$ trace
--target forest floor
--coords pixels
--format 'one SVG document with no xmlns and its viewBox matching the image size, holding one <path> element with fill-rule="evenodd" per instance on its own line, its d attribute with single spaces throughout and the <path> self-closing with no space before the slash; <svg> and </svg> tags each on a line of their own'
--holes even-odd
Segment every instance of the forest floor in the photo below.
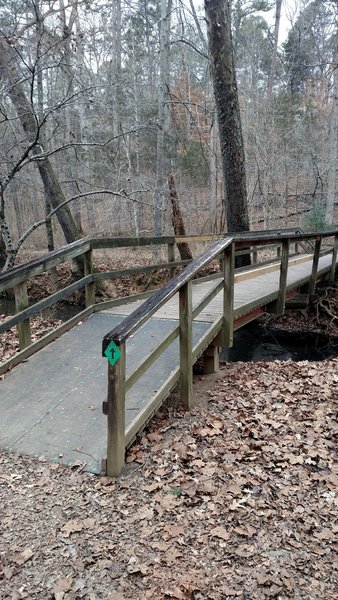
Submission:
<svg viewBox="0 0 338 600">
<path fill-rule="evenodd" d="M 140 440 L 128 451 L 126 471 L 115 481 L 85 473 L 80 463 L 73 468 L 47 463 L 43 456 L 37 459 L 0 452 L 0 476 L 1 496 L 0 595 L 2 599 L 108 600 L 165 599 L 191 600 L 262 599 L 294 600 L 336 599 L 338 595 L 338 463 L 337 458 L 338 416 L 338 358 L 319 362 L 266 362 L 226 364 L 217 375 L 196 378 L 194 388 L 195 408 L 187 414 L 173 401 L 158 414 Z"/>
<path fill-rule="evenodd" d="M 318 362 L 300 362 L 284 361 L 223 364 L 219 373 L 211 376 L 195 376 L 194 387 L 195 408 L 188 413 L 183 411 L 174 395 L 151 422 L 144 434 L 128 451 L 125 471 L 116 481 L 86 473 L 84 462 L 69 468 L 46 461 L 44 457 L 30 458 L 0 451 L 0 599 L 111 600 L 225 600 L 229 599 L 256 600 L 336 600 L 338 596 L 338 468 L 337 451 L 338 429 L 338 357 Z M 307 330 L 337 336 L 338 293 L 335 285 L 327 293 L 320 288 L 308 316 L 274 317 L 267 326 Z"/>
</svg>

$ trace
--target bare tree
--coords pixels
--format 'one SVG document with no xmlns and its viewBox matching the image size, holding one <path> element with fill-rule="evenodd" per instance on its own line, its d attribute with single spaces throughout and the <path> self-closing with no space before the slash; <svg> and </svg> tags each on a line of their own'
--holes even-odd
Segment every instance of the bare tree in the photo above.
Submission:
<svg viewBox="0 0 338 600">
<path fill-rule="evenodd" d="M 334 219 L 334 207 L 336 194 L 337 180 L 337 168 L 338 160 L 337 149 L 338 127 L 338 46 L 336 46 L 335 61 L 333 68 L 333 91 L 332 95 L 333 99 L 332 106 L 330 134 L 329 140 L 330 160 L 330 166 L 328 178 L 328 186 L 326 208 L 326 219 L 327 223 L 332 224 Z M 338 45 L 338 35 L 336 32 L 336 42 Z"/>
<path fill-rule="evenodd" d="M 236 78 L 233 56 L 229 0 L 205 0 L 205 9 L 207 24 L 209 51 L 219 128 L 224 184 L 226 192 L 226 210 L 228 230 L 234 232 L 249 230 L 244 150 Z"/>
<path fill-rule="evenodd" d="M 163 231 L 162 223 L 163 219 L 165 187 L 165 135 L 167 127 L 167 120 L 166 91 L 169 79 L 169 67 L 170 45 L 169 41 L 170 35 L 170 24 L 172 4 L 172 0 L 161 0 L 160 40 L 160 67 L 159 80 L 158 103 L 158 124 L 157 141 L 156 164 L 156 186 L 154 196 L 154 223 L 155 235 L 161 235 Z"/>
<path fill-rule="evenodd" d="M 67 242 L 70 243 L 82 237 L 74 221 L 68 205 L 64 204 L 66 199 L 52 165 L 48 156 L 44 155 L 44 151 L 40 137 L 42 123 L 40 123 L 32 102 L 27 98 L 19 72 L 16 65 L 16 54 L 14 49 L 7 39 L 0 36 L 0 73 L 1 79 L 7 82 L 7 92 L 17 113 L 18 117 L 27 139 L 26 149 L 21 156 L 1 185 L 2 196 L 10 180 L 21 167 L 23 163 L 31 156 L 35 157 L 37 166 L 42 180 L 46 198 L 53 208 L 63 205 L 57 213 L 57 217 L 64 233 Z M 8 246 L 8 228 L 4 221 L 4 201 L 3 196 L 1 201 L 0 224 L 3 238 L 7 248 L 7 252 L 10 257 L 13 250 L 10 243 Z"/>
<path fill-rule="evenodd" d="M 271 60 L 271 65 L 269 73 L 267 90 L 268 100 L 271 100 L 272 92 L 276 71 L 277 59 L 278 43 L 280 23 L 282 0 L 276 0 L 275 26 L 274 33 L 274 45 Z"/>
</svg>

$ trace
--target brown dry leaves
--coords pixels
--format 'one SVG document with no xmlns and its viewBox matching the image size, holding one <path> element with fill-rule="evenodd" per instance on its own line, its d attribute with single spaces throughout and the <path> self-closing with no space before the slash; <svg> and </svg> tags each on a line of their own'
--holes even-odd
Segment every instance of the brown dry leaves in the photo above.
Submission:
<svg viewBox="0 0 338 600">
<path fill-rule="evenodd" d="M 309 600 L 320 599 L 331 600 L 338 598 L 337 551 L 338 532 L 337 505 L 338 463 L 337 458 L 338 416 L 338 359 L 319 363 L 268 363 L 240 364 L 225 369 L 222 380 L 189 415 L 177 410 L 171 416 L 165 408 L 141 440 L 129 450 L 127 472 L 119 480 L 113 481 L 32 459 L 1 455 L 0 483 L 2 500 L 0 511 L 1 524 L 0 575 L 1 598 L 117 600 L 149 599 L 208 600 L 244 599 Z"/>
<path fill-rule="evenodd" d="M 311 299 L 308 313 L 303 313 L 299 311 L 287 311 L 284 316 L 266 315 L 262 318 L 272 330 L 285 332 L 290 330 L 294 335 L 295 332 L 304 333 L 313 333 L 317 335 L 325 335 L 329 334 L 330 338 L 326 338 L 328 343 L 333 343 L 336 347 L 338 335 L 338 315 L 337 311 L 338 303 L 338 282 L 333 283 L 328 286 L 327 282 L 321 282 L 317 283 L 314 297 Z"/>
<path fill-rule="evenodd" d="M 18 338 L 15 327 L 10 330 L 0 334 L 0 362 L 3 362 L 19 351 L 19 345 Z M 31 326 L 32 342 L 47 334 L 51 330 L 62 324 L 62 321 L 52 318 L 35 317 L 31 319 Z M 0 314 L 0 324 L 11 317 Z"/>
</svg>

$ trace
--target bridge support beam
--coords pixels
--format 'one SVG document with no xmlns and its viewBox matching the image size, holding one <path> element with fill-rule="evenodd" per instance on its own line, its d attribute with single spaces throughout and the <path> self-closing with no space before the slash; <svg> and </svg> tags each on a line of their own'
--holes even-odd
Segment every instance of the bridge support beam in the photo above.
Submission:
<svg viewBox="0 0 338 600">
<path fill-rule="evenodd" d="M 315 291 L 317 275 L 321 246 L 321 237 L 318 237 L 315 242 L 315 247 L 313 259 L 312 270 L 309 286 L 309 294 L 310 298 L 314 295 Z"/>
<path fill-rule="evenodd" d="M 219 371 L 219 346 L 213 342 L 205 351 L 203 354 L 203 370 L 204 374 L 211 374 Z"/>
<path fill-rule="evenodd" d="M 169 263 L 175 262 L 175 244 L 173 243 L 168 243 L 168 252 L 167 254 Z M 175 272 L 175 269 L 170 269 L 170 277 L 173 277 Z"/>
<path fill-rule="evenodd" d="M 332 260 L 330 272 L 329 277 L 329 283 L 333 283 L 335 279 L 336 267 L 337 258 L 338 244 L 338 237 L 336 234 L 335 238 L 334 245 L 332 253 Z"/>
<path fill-rule="evenodd" d="M 285 310 L 285 306 L 287 283 L 287 279 L 289 256 L 290 244 L 290 240 L 283 240 L 282 245 L 281 263 L 280 270 L 279 289 L 279 293 L 276 305 L 276 314 L 283 315 Z"/>
</svg>

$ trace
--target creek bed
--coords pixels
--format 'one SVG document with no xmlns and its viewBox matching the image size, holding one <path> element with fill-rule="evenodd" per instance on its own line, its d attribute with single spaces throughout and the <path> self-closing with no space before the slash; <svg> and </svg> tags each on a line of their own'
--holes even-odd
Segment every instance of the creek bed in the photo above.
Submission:
<svg viewBox="0 0 338 600">
<path fill-rule="evenodd" d="M 234 362 L 239 361 L 248 362 L 280 360 L 289 360 L 300 361 L 304 360 L 315 361 L 319 361 L 338 356 L 338 338 L 331 338 L 326 334 L 317 334 L 309 332 L 303 332 L 279 331 L 271 330 L 257 321 L 250 323 L 234 333 L 234 346 L 230 349 L 223 348 L 220 358 L 224 361 L 229 362 Z"/>
</svg>

